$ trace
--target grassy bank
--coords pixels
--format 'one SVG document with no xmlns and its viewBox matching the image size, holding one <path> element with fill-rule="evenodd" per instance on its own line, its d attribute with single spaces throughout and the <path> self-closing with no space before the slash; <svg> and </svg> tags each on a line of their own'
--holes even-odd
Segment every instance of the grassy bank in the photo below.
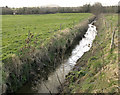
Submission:
<svg viewBox="0 0 120 95">
<path fill-rule="evenodd" d="M 68 26 L 68 28 L 64 30 L 58 31 L 53 35 L 46 41 L 40 44 L 37 43 L 37 46 L 40 48 L 36 48 L 32 43 L 33 38 L 35 35 L 34 33 L 30 32 L 28 33 L 28 37 L 25 44 L 17 53 L 13 54 L 6 59 L 3 60 L 3 90 L 9 92 L 13 92 L 17 90 L 21 87 L 27 82 L 31 82 L 35 80 L 34 78 L 41 79 L 41 78 L 46 79 L 47 79 L 48 74 L 54 70 L 62 61 L 63 59 L 67 58 L 68 55 L 71 50 L 83 36 L 85 33 L 87 29 L 87 24 L 89 23 L 88 19 L 93 19 L 93 16 L 89 16 L 89 18 L 84 19 L 84 22 L 81 18 L 81 22 L 73 26 L 72 25 L 70 29 Z M 80 18 L 79 16 L 78 18 Z M 39 43 L 39 40 L 38 41 Z"/>
<path fill-rule="evenodd" d="M 66 81 L 62 88 L 62 93 L 68 93 L 68 95 L 74 93 L 113 93 L 118 92 L 119 89 L 120 91 L 118 84 L 118 46 L 118 19 L 117 14 L 106 14 L 102 16 L 101 16 L 97 22 L 96 24 L 98 29 L 98 34 L 96 38 L 93 43 L 93 45 L 89 52 L 85 53 L 78 61 L 77 64 L 71 72 L 66 76 Z M 110 41 L 113 41 L 113 44 L 111 44 L 112 42 Z M 112 40 L 113 38 L 114 40 L 114 41 Z"/>
<path fill-rule="evenodd" d="M 71 28 L 75 25 L 91 16 L 92 16 L 92 14 L 86 13 L 62 13 L 64 14 L 56 13 L 58 14 L 54 14 L 38 15 L 3 15 L 2 18 L 2 51 L 2 58 L 3 60 L 7 58 L 13 54 L 15 54 L 24 46 L 25 46 L 28 39 L 29 33 L 30 33 L 35 36 L 33 38 L 32 36 L 31 42 L 32 46 L 36 47 L 37 49 L 42 44 L 47 43 L 49 42 L 51 37 L 56 34 L 62 30 L 66 28 Z"/>
</svg>

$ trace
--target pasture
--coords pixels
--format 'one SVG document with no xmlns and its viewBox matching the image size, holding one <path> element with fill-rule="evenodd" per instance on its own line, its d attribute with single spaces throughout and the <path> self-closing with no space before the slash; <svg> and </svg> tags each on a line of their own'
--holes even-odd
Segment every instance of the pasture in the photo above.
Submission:
<svg viewBox="0 0 120 95">
<path fill-rule="evenodd" d="M 59 32 L 61 32 L 58 30 L 64 30 L 66 28 L 70 28 L 82 21 L 86 19 L 89 19 L 87 18 L 93 15 L 89 13 L 58 13 L 56 14 L 51 14 L 33 15 L 3 15 L 2 18 L 2 59 L 6 59 L 9 56 L 16 53 L 21 48 L 25 45 L 27 39 L 30 33 L 34 36 L 31 40 L 32 44 L 35 48 L 39 48 L 39 47 L 42 43 L 49 42 L 49 39 L 54 35 Z"/>
</svg>

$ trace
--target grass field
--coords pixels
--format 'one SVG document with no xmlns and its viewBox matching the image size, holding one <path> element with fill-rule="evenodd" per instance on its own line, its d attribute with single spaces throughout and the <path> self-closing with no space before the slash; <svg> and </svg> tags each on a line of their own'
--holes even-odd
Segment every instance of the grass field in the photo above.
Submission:
<svg viewBox="0 0 120 95">
<path fill-rule="evenodd" d="M 19 49 L 25 45 L 26 41 L 25 41 L 27 38 L 29 33 L 31 33 L 35 36 L 31 39 L 35 41 L 36 44 L 31 44 L 38 48 L 41 44 L 41 43 L 48 42 L 51 37 L 55 34 L 58 33 L 58 30 L 62 30 L 66 28 L 70 28 L 74 25 L 86 19 L 92 15 L 93 14 L 85 13 L 64 13 L 62 14 L 58 13 L 56 14 L 38 15 L 3 15 L 2 18 L 2 55 L 3 59 L 5 59 L 12 54 L 16 53 Z"/>
<path fill-rule="evenodd" d="M 104 15 L 104 17 L 101 17 L 101 23 L 98 24 L 102 26 L 101 27 L 98 31 L 98 35 L 97 35 L 92 47 L 89 52 L 85 53 L 82 58 L 78 61 L 78 63 L 76 67 L 66 78 L 67 79 L 65 89 L 64 87 L 64 92 L 67 93 L 67 92 L 74 93 L 111 93 L 118 92 L 119 87 L 118 82 L 118 75 L 119 77 L 118 70 L 118 22 L 118 18 L 117 14 L 106 14 L 108 15 Z M 110 47 L 111 45 L 111 41 L 112 37 L 114 30 L 115 32 L 114 39 L 114 43 L 112 48 Z"/>
</svg>

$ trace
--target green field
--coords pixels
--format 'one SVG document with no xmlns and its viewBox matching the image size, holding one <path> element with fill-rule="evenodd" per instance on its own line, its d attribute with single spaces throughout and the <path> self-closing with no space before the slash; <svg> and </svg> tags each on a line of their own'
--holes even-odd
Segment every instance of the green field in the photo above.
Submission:
<svg viewBox="0 0 120 95">
<path fill-rule="evenodd" d="M 54 14 L 38 15 L 3 15 L 2 18 L 2 55 L 3 59 L 5 59 L 12 54 L 16 53 L 17 51 L 25 45 L 26 41 L 25 41 L 27 38 L 29 33 L 32 33 L 33 36 L 32 41 L 34 43 L 34 40 L 36 44 L 32 44 L 33 45 L 38 49 L 42 42 L 43 43 L 49 41 L 49 40 L 54 34 L 58 33 L 60 29 L 62 30 L 66 28 L 70 28 L 74 26 L 76 24 L 86 19 L 88 19 L 88 17 L 92 16 L 92 14 L 86 13 L 66 13 L 60 14 L 62 13 L 56 13 L 58 14 Z"/>
</svg>

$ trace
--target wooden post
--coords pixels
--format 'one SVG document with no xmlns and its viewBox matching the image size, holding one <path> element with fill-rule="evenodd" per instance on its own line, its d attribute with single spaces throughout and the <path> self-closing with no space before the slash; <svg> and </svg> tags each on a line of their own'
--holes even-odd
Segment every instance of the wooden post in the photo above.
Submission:
<svg viewBox="0 0 120 95">
<path fill-rule="evenodd" d="M 114 45 L 114 41 L 115 29 L 112 34 L 111 45 L 110 44 L 110 48 L 111 50 Z"/>
</svg>

